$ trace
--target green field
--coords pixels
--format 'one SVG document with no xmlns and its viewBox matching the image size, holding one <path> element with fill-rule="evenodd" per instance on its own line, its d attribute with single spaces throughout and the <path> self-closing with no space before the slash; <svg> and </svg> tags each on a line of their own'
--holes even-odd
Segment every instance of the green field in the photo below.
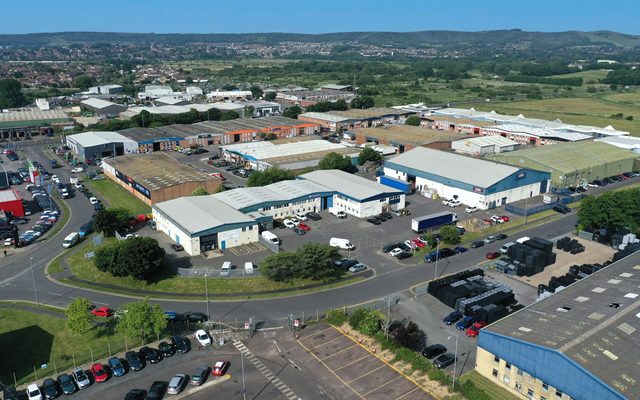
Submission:
<svg viewBox="0 0 640 400">
<path fill-rule="evenodd" d="M 493 400 L 517 400 L 520 398 L 510 393 L 506 390 L 496 385 L 492 382 L 481 375 L 477 371 L 473 370 L 461 376 L 460 379 L 463 382 L 467 381 L 471 381 L 486 394 Z"/>
<path fill-rule="evenodd" d="M 98 193 L 105 198 L 110 208 L 124 208 L 130 210 L 132 214 L 146 214 L 151 212 L 151 207 L 136 198 L 130 193 L 110 179 L 106 178 L 107 179 L 97 180 L 97 181 L 86 179 L 83 183 L 93 192 Z"/>
<path fill-rule="evenodd" d="M 577 77 L 583 78 L 584 83 L 586 84 L 592 81 L 596 82 L 606 77 L 609 71 L 603 70 L 588 70 L 586 71 L 577 72 L 568 74 L 556 75 L 551 76 L 551 78 L 579 78 Z"/>
</svg>

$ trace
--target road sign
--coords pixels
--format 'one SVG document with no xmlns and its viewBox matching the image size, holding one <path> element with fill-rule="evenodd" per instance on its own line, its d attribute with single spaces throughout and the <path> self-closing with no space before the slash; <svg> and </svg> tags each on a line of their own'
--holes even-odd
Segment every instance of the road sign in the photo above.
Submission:
<svg viewBox="0 0 640 400">
<path fill-rule="evenodd" d="M 244 322 L 244 329 L 247 329 L 247 331 L 250 327 L 250 322 Z"/>
<path fill-rule="evenodd" d="M 299 327 L 300 325 L 300 321 L 299 319 L 295 319 L 293 322 L 294 327 Z"/>
</svg>

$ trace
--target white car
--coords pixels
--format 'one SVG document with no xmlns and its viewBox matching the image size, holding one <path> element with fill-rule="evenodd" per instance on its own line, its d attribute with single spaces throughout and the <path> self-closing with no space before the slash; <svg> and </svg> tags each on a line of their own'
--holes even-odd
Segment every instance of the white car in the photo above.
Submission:
<svg viewBox="0 0 640 400">
<path fill-rule="evenodd" d="M 449 199 L 447 199 L 446 198 L 442 200 L 442 205 L 448 206 L 450 201 L 453 201 Z"/>
<path fill-rule="evenodd" d="M 81 167 L 76 167 L 71 170 L 72 173 L 81 173 L 85 170 Z"/>
<path fill-rule="evenodd" d="M 42 400 L 43 396 L 41 391 L 37 384 L 33 383 L 35 384 L 32 384 L 28 385 L 27 390 L 27 395 L 29 400 Z"/>
<path fill-rule="evenodd" d="M 599 186 L 593 183 L 589 183 L 588 182 L 587 187 L 593 188 L 597 188 Z"/>
<path fill-rule="evenodd" d="M 478 211 L 479 210 L 478 207 L 472 206 L 470 206 L 465 209 L 465 213 L 473 213 Z"/>
<path fill-rule="evenodd" d="M 135 237 L 141 237 L 137 234 L 128 234 L 124 236 L 125 241 L 126 240 L 131 239 Z"/>
<path fill-rule="evenodd" d="M 13 238 L 6 238 L 4 242 L 4 246 L 12 246 L 13 244 Z"/>
<path fill-rule="evenodd" d="M 283 225 L 284 223 L 285 227 L 292 229 L 296 227 L 298 225 L 293 222 L 293 221 L 289 219 L 285 219 L 284 221 L 283 219 Z"/>
<path fill-rule="evenodd" d="M 451 207 L 457 207 L 461 205 L 461 202 L 458 200 L 451 200 L 448 202 L 448 206 Z"/>
<path fill-rule="evenodd" d="M 303 221 L 303 222 L 308 221 L 308 219 L 304 214 L 300 213 L 296 213 L 295 216 L 298 220 Z"/>
<path fill-rule="evenodd" d="M 58 176 L 56 175 L 52 175 L 51 178 L 52 181 L 56 183 L 60 183 L 60 180 Z"/>
<path fill-rule="evenodd" d="M 414 249 L 418 246 L 410 240 L 407 240 L 403 243 L 408 246 L 412 248 L 413 249 Z"/>
<path fill-rule="evenodd" d="M 83 186 L 83 184 L 79 182 L 76 182 L 74 185 L 75 188 L 77 189 L 81 189 Z"/>
<path fill-rule="evenodd" d="M 28 230 L 23 233 L 31 235 L 37 238 L 41 236 L 42 235 L 41 232 L 36 231 L 32 230 Z"/>
<path fill-rule="evenodd" d="M 501 224 L 505 222 L 504 221 L 500 216 L 496 215 L 492 215 L 490 219 L 495 223 L 497 224 Z"/>
<path fill-rule="evenodd" d="M 211 338 L 205 330 L 201 329 L 200 329 L 196 331 L 195 335 L 199 343 L 203 346 L 209 346 L 213 343 L 212 342 Z"/>
<path fill-rule="evenodd" d="M 403 251 L 403 250 L 399 248 L 395 248 L 390 251 L 389 250 L 389 255 L 392 255 L 390 256 L 395 257 Z"/>
<path fill-rule="evenodd" d="M 300 220 L 296 218 L 290 218 L 291 222 L 293 222 L 296 227 L 300 222 Z"/>
<path fill-rule="evenodd" d="M 95 205 L 99 203 L 98 199 L 94 197 L 90 197 L 89 200 L 92 205 Z"/>
</svg>

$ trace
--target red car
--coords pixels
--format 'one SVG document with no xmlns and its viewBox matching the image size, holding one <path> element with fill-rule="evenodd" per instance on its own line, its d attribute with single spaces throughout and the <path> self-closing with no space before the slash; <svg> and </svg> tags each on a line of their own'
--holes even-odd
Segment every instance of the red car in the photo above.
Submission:
<svg viewBox="0 0 640 400">
<path fill-rule="evenodd" d="M 486 258 L 490 260 L 492 260 L 500 257 L 501 254 L 498 252 L 487 252 L 486 254 Z"/>
<path fill-rule="evenodd" d="M 309 226 L 304 223 L 300 222 L 297 227 L 300 229 L 304 230 L 305 231 L 309 231 L 312 229 Z"/>
<path fill-rule="evenodd" d="M 467 329 L 466 334 L 467 336 L 472 337 L 477 337 L 479 333 L 480 329 L 481 329 L 486 326 L 486 323 L 482 322 L 475 322 L 472 326 Z"/>
<path fill-rule="evenodd" d="M 214 366 L 212 370 L 212 375 L 215 376 L 220 376 L 224 375 L 230 364 L 228 361 L 217 361 Z"/>
<path fill-rule="evenodd" d="M 91 371 L 94 377 L 96 382 L 105 382 L 108 378 L 108 374 L 103 364 L 99 363 L 96 363 L 91 366 Z"/>
<path fill-rule="evenodd" d="M 426 246 L 421 240 L 417 239 L 412 239 L 412 241 L 411 242 L 415 244 L 418 248 L 422 248 Z"/>
<path fill-rule="evenodd" d="M 221 181 L 225 181 L 227 179 L 220 173 L 211 173 L 210 175 L 214 177 L 218 177 Z"/>
<path fill-rule="evenodd" d="M 107 307 L 102 306 L 104 307 L 97 307 L 92 310 L 91 311 L 92 314 L 97 317 L 109 317 L 113 315 L 113 310 Z"/>
<path fill-rule="evenodd" d="M 501 218 L 503 222 L 509 222 L 510 220 L 510 218 L 508 216 L 504 215 L 500 216 L 500 218 Z"/>
</svg>

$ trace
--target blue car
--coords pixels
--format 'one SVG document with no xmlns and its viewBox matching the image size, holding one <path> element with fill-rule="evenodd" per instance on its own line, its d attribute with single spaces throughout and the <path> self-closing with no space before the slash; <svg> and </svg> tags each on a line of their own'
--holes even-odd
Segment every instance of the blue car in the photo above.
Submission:
<svg viewBox="0 0 640 400">
<path fill-rule="evenodd" d="M 439 254 L 439 251 L 433 251 L 429 253 L 424 257 L 425 262 L 429 263 L 434 262 L 438 259 L 442 258 L 441 257 Z"/>
<path fill-rule="evenodd" d="M 452 325 L 463 317 L 462 313 L 458 311 L 454 311 L 449 314 L 443 319 L 443 323 L 446 325 Z"/>
<path fill-rule="evenodd" d="M 472 316 L 465 316 L 462 320 L 458 321 L 455 326 L 457 330 L 465 330 L 471 326 L 475 321 L 474 317 Z"/>
<path fill-rule="evenodd" d="M 112 371 L 114 376 L 118 377 L 123 376 L 126 372 L 126 371 L 121 362 L 119 358 L 115 357 L 111 357 L 113 358 L 108 359 L 108 365 L 109 367 Z"/>
<path fill-rule="evenodd" d="M 464 253 L 468 251 L 468 248 L 460 246 L 458 246 L 453 249 L 456 254 L 459 254 Z"/>
</svg>

